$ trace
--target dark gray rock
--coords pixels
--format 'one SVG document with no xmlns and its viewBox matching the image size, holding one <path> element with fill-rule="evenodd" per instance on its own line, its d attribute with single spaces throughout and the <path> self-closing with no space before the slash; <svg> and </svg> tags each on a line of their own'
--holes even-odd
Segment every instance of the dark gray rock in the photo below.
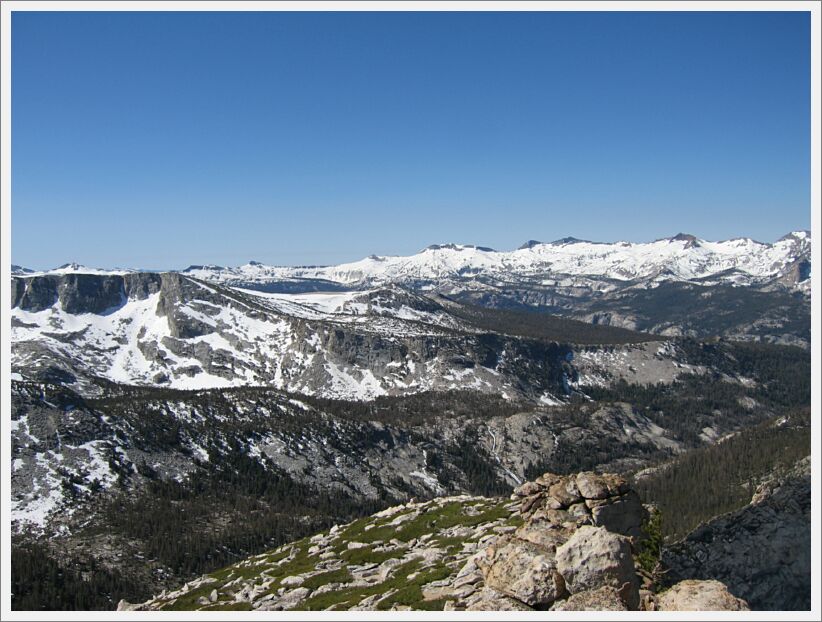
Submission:
<svg viewBox="0 0 822 622">
<path fill-rule="evenodd" d="M 717 518 L 699 527 L 683 540 L 663 550 L 663 562 L 668 569 L 668 579 L 673 582 L 689 579 L 716 579 L 726 584 L 733 595 L 743 599 L 755 610 L 809 610 L 811 602 L 810 462 L 807 457 L 797 465 L 790 474 L 763 486 L 751 504 L 740 510 Z"/>
<path fill-rule="evenodd" d="M 18 307 L 26 311 L 37 312 L 48 308 L 54 305 L 58 298 L 57 285 L 59 280 L 55 277 L 33 277 L 29 278 L 12 278 L 12 307 Z"/>
<path fill-rule="evenodd" d="M 637 539 L 642 538 L 642 526 L 648 517 L 648 512 L 644 507 L 637 493 L 630 489 L 628 492 L 618 497 L 610 499 L 607 503 L 593 507 L 591 512 L 594 525 L 604 527 L 610 531 Z"/>
<path fill-rule="evenodd" d="M 129 299 L 143 299 L 160 290 L 161 275 L 151 273 L 106 274 L 78 274 L 49 275 L 12 278 L 12 307 L 34 312 L 49 308 L 59 301 L 63 310 L 68 313 L 104 313 L 122 306 Z"/>
<path fill-rule="evenodd" d="M 69 274 L 61 277 L 57 287 L 59 300 L 64 311 L 71 314 L 88 313 L 101 314 L 120 307 L 126 303 L 127 299 L 125 291 L 123 277 L 118 275 Z"/>
</svg>

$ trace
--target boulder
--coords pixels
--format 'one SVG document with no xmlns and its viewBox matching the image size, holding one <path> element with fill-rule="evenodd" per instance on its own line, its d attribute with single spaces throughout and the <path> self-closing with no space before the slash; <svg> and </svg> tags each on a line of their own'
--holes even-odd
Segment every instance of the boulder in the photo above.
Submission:
<svg viewBox="0 0 822 622">
<path fill-rule="evenodd" d="M 534 479 L 535 483 L 543 488 L 547 489 L 562 479 L 562 476 L 551 473 L 545 473 Z"/>
<path fill-rule="evenodd" d="M 301 575 L 291 575 L 293 576 L 288 576 L 282 579 L 280 583 L 282 587 L 293 587 L 300 586 L 305 581 L 305 577 Z"/>
<path fill-rule="evenodd" d="M 299 587 L 292 590 L 285 592 L 278 600 L 267 603 L 260 607 L 259 610 L 287 610 L 292 609 L 300 604 L 311 592 L 308 588 Z"/>
<path fill-rule="evenodd" d="M 607 586 L 626 591 L 624 599 L 629 609 L 637 609 L 639 604 L 639 580 L 635 571 L 630 540 L 623 536 L 613 533 L 602 527 L 581 526 L 569 540 L 556 550 L 556 569 L 562 576 L 569 591 L 575 593 Z"/>
<path fill-rule="evenodd" d="M 605 499 L 608 495 L 608 488 L 606 483 L 603 478 L 592 472 L 583 472 L 576 475 L 575 481 L 580 494 L 586 499 Z"/>
<path fill-rule="evenodd" d="M 544 493 L 537 493 L 523 498 L 520 505 L 520 514 L 526 515 L 540 508 L 544 500 Z"/>
<path fill-rule="evenodd" d="M 483 574 L 482 571 L 476 562 L 475 557 L 471 557 L 456 574 L 453 580 L 453 586 L 455 589 L 460 588 L 466 585 L 473 585 L 482 582 L 483 578 Z"/>
<path fill-rule="evenodd" d="M 518 528 L 514 533 L 517 539 L 529 542 L 542 548 L 551 553 L 555 553 L 556 549 L 567 541 L 572 531 L 555 524 L 531 521 L 529 521 Z"/>
<path fill-rule="evenodd" d="M 621 477 L 614 474 L 607 474 L 599 475 L 592 472 L 581 472 L 575 476 L 575 482 L 581 496 L 587 499 L 605 499 L 610 496 L 614 496 L 622 494 L 628 491 L 628 486 L 626 481 Z"/>
<path fill-rule="evenodd" d="M 548 489 L 548 495 L 559 503 L 562 508 L 566 508 L 582 500 L 579 494 L 579 492 L 572 479 L 565 478 L 552 486 Z"/>
<path fill-rule="evenodd" d="M 485 585 L 530 606 L 541 605 L 549 605 L 567 593 L 563 579 L 557 570 L 555 558 L 550 552 L 531 543 L 508 537 L 504 537 L 489 549 L 488 557 L 490 562 L 484 571 Z"/>
<path fill-rule="evenodd" d="M 574 521 L 568 510 L 558 509 L 543 508 L 536 511 L 530 518 L 528 522 L 545 522 L 550 524 L 559 525 Z"/>
<path fill-rule="evenodd" d="M 570 506 L 567 510 L 567 512 L 572 519 L 579 521 L 585 521 L 589 520 L 591 515 L 590 511 L 584 503 L 577 503 Z"/>
<path fill-rule="evenodd" d="M 516 498 L 528 497 L 538 493 L 544 490 L 542 486 L 533 481 L 527 481 L 520 486 L 514 489 L 513 494 Z"/>
<path fill-rule="evenodd" d="M 594 590 L 587 590 L 573 594 L 565 600 L 556 602 L 551 608 L 552 611 L 625 611 L 627 608 L 618 590 L 610 586 L 604 586 Z"/>
<path fill-rule="evenodd" d="M 466 611 L 527 611 L 532 609 L 518 601 L 503 594 L 489 587 L 485 587 L 474 594 L 473 594 L 466 607 Z"/>
<path fill-rule="evenodd" d="M 594 525 L 604 527 L 610 531 L 637 539 L 642 537 L 642 526 L 649 516 L 636 492 L 631 490 L 621 496 L 611 499 L 607 503 L 591 508 L 592 521 Z"/>
<path fill-rule="evenodd" d="M 662 611 L 748 611 L 749 607 L 745 601 L 732 595 L 723 583 L 713 580 L 686 580 L 678 583 L 657 597 L 657 608 Z"/>
<path fill-rule="evenodd" d="M 542 498 L 540 504 L 532 506 L 532 509 L 537 510 L 541 508 L 553 510 L 562 510 L 567 506 L 563 504 L 563 501 L 554 496 L 546 494 Z"/>
</svg>

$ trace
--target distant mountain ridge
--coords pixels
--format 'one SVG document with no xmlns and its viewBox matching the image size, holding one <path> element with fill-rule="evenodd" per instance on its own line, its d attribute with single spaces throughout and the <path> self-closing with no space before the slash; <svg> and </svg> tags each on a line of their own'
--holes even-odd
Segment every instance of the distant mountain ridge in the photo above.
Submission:
<svg viewBox="0 0 822 622">
<path fill-rule="evenodd" d="M 460 377 L 492 390 L 518 385 L 520 372 L 506 378 L 493 375 L 498 363 L 484 365 L 488 345 L 478 334 L 487 331 L 506 333 L 515 324 L 520 336 L 540 334 L 544 325 L 558 322 L 544 313 L 596 325 L 672 337 L 724 337 L 810 347 L 810 235 L 796 231 L 769 245 L 746 239 L 710 242 L 684 234 L 645 244 L 602 244 L 567 238 L 546 244 L 533 241 L 512 252 L 465 245 L 435 245 L 409 257 L 370 257 L 354 263 L 322 267 L 271 267 L 254 261 L 237 268 L 198 264 L 177 272 L 161 273 L 120 269 L 103 270 L 70 263 L 43 273 L 16 267 L 12 277 L 13 359 L 17 368 L 39 378 L 57 368 L 80 382 L 91 371 L 115 381 L 182 387 L 207 387 L 269 384 L 289 390 L 351 398 L 449 388 Z M 567 343 L 574 328 L 568 324 L 551 339 Z M 471 308 L 496 309 L 495 319 L 479 317 Z M 408 349 L 419 353 L 417 368 L 408 364 Z M 556 391 L 539 381 L 540 391 Z M 502 340 L 490 349 L 504 351 Z M 512 315 L 526 310 L 540 315 Z M 471 351 L 468 361 L 458 353 Z"/>
<path fill-rule="evenodd" d="M 97 377 L 113 382 L 184 389 L 241 386 L 273 386 L 306 394 L 355 399 L 466 387 L 513 396 L 529 392 L 529 398 L 553 401 L 552 395 L 563 391 L 559 357 L 566 354 L 558 342 L 622 344 L 648 342 L 648 356 L 653 356 L 659 338 L 604 326 L 593 326 L 556 318 L 528 327 L 520 316 L 473 309 L 444 297 L 416 292 L 393 285 L 361 291 L 309 293 L 266 293 L 214 284 L 184 274 L 170 273 L 77 274 L 63 273 L 12 278 L 12 331 L 14 371 L 23 377 L 70 384 L 94 392 Z"/>
<path fill-rule="evenodd" d="M 205 280 L 231 284 L 241 282 L 262 284 L 279 279 L 317 279 L 352 287 L 361 287 L 389 283 L 439 282 L 450 280 L 471 280 L 481 277 L 510 280 L 599 278 L 613 281 L 612 288 L 633 280 L 652 284 L 669 281 L 692 281 L 711 278 L 733 285 L 760 285 L 785 276 L 796 262 L 810 259 L 810 233 L 798 230 L 769 245 L 746 238 L 715 242 L 706 241 L 685 233 L 648 243 L 596 243 L 567 237 L 550 243 L 530 241 L 515 251 L 497 251 L 489 248 L 457 244 L 432 245 L 411 256 L 371 256 L 359 261 L 324 267 L 284 267 L 268 266 L 255 262 L 232 268 L 204 266 L 187 268 L 184 272 Z"/>
<path fill-rule="evenodd" d="M 498 251 L 487 247 L 464 244 L 432 244 L 413 256 L 370 256 L 358 261 L 328 266 L 273 266 L 254 261 L 235 267 L 204 264 L 191 265 L 180 272 L 205 280 L 232 285 L 255 284 L 294 279 L 318 280 L 356 288 L 393 283 L 475 278 L 479 276 L 506 278 L 597 277 L 618 282 L 635 281 L 690 281 L 711 278 L 734 285 L 763 284 L 787 275 L 797 261 L 810 261 L 810 231 L 794 231 L 771 243 L 758 242 L 747 237 L 713 242 L 684 233 L 646 243 L 617 242 L 601 243 L 567 237 L 548 243 L 530 240 L 514 251 Z M 47 271 L 33 271 L 14 265 L 12 274 L 33 275 L 61 273 L 123 273 L 131 270 L 101 270 L 72 263 Z M 791 285 L 797 285 L 808 279 L 805 275 Z"/>
</svg>

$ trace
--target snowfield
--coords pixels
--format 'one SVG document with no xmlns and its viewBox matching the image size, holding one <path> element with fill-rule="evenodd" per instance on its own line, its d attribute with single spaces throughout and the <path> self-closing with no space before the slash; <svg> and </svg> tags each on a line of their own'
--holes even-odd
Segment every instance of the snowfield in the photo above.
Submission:
<svg viewBox="0 0 822 622">
<path fill-rule="evenodd" d="M 336 294 L 272 294 L 228 288 L 216 289 L 188 277 L 178 276 L 185 292 L 168 311 L 159 291 L 144 298 L 122 298 L 121 305 L 98 313 L 68 313 L 59 299 L 48 308 L 33 312 L 15 306 L 12 310 L 12 337 L 16 379 L 27 379 L 27 370 L 65 360 L 74 369 L 121 384 L 160 386 L 188 390 L 242 386 L 266 386 L 300 393 L 345 399 L 368 400 L 383 395 L 451 386 L 464 375 L 469 387 L 490 386 L 486 377 L 490 372 L 478 369 L 454 371 L 427 367 L 419 354 L 405 350 L 401 340 L 452 339 L 478 331 L 426 298 L 395 288 Z M 372 340 L 375 346 L 357 345 Z M 367 348 L 379 350 L 372 356 Z"/>
<path fill-rule="evenodd" d="M 770 245 L 745 238 L 713 242 L 682 235 L 646 243 L 619 242 L 610 244 L 573 240 L 534 244 L 512 251 L 500 251 L 468 245 L 449 244 L 432 246 L 412 256 L 371 256 L 356 262 L 324 267 L 274 267 L 253 262 L 234 268 L 200 266 L 187 269 L 186 273 L 206 281 L 258 283 L 294 279 L 316 279 L 349 286 L 373 285 L 413 280 L 470 279 L 480 275 L 491 278 L 536 277 L 547 279 L 546 284 L 552 284 L 557 275 L 603 278 L 624 281 L 651 279 L 688 281 L 722 275 L 730 282 L 742 284 L 775 278 L 799 255 L 810 250 L 810 233 L 798 230 Z"/>
</svg>

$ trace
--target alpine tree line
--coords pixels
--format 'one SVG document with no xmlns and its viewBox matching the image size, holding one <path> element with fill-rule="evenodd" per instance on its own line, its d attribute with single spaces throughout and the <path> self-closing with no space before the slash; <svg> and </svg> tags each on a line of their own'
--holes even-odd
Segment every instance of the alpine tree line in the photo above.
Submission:
<svg viewBox="0 0 822 622">
<path fill-rule="evenodd" d="M 702 343 L 691 340 L 681 340 L 687 363 L 708 367 L 707 373 L 682 374 L 676 382 L 644 385 L 630 384 L 622 379 L 608 387 L 586 387 L 585 393 L 595 401 L 626 402 L 660 426 L 670 430 L 688 446 L 695 447 L 704 443 L 701 435 L 705 426 L 732 429 L 753 426 L 763 418 L 765 412 L 788 413 L 810 405 L 810 353 L 798 348 L 765 344 L 728 342 Z M 753 409 L 746 406 L 746 399 L 752 399 L 762 407 Z M 754 380 L 749 387 L 743 379 Z"/>
<path fill-rule="evenodd" d="M 84 536 L 88 538 L 103 534 L 127 542 L 138 541 L 141 554 L 154 566 L 167 569 L 174 585 L 342 522 L 372 513 L 397 501 L 389 498 L 363 499 L 297 482 L 269 464 L 268 468 L 238 447 L 226 454 L 219 464 L 201 462 L 189 478 L 184 481 L 152 479 L 139 491 L 119 495 L 101 504 L 94 525 L 85 528 Z M 121 598 L 134 602 L 147 599 L 159 586 L 146 586 L 124 579 L 120 572 L 105 568 L 91 560 L 67 560 L 36 540 L 24 540 L 14 547 L 14 572 L 13 609 L 94 609 L 111 610 Z M 136 559 L 132 563 L 147 563 Z"/>
<path fill-rule="evenodd" d="M 64 556 L 59 562 L 46 545 L 34 540 L 17 541 L 13 538 L 11 557 L 13 571 L 11 575 L 12 610 L 110 610 L 115 608 L 119 599 L 127 595 L 146 599 L 151 596 L 150 592 L 138 585 L 115 569 L 107 568 L 91 558 L 82 564 L 66 563 Z"/>
<path fill-rule="evenodd" d="M 574 344 L 579 345 L 620 345 L 656 341 L 666 341 L 666 337 L 642 333 L 619 327 L 584 322 L 546 313 L 537 308 L 525 307 L 518 309 L 502 309 L 472 305 L 463 303 L 463 306 L 449 308 L 450 312 L 482 329 L 490 332 L 515 335 L 542 341 Z"/>
<path fill-rule="evenodd" d="M 635 479 L 633 484 L 645 502 L 655 503 L 660 510 L 663 536 L 670 541 L 683 537 L 701 523 L 721 514 L 736 510 L 748 504 L 759 483 L 769 475 L 786 471 L 802 458 L 810 455 L 810 410 L 805 409 L 790 416 L 779 416 L 752 428 L 746 429 L 719 443 L 687 452 L 670 462 L 662 465 L 649 475 Z"/>
</svg>

